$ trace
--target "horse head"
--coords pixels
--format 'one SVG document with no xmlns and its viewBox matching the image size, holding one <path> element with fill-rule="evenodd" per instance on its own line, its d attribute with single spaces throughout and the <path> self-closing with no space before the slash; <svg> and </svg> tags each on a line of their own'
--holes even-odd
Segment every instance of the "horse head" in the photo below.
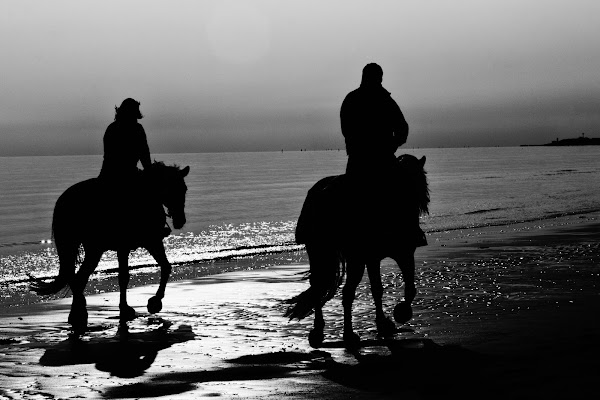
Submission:
<svg viewBox="0 0 600 400">
<path fill-rule="evenodd" d="M 428 207 L 430 200 L 430 195 L 426 173 L 424 167 L 426 160 L 425 156 L 421 157 L 420 159 L 410 154 L 404 154 L 397 157 L 403 176 L 409 187 L 407 191 L 413 198 L 414 201 L 418 207 L 420 214 L 424 215 L 429 213 Z"/>
<path fill-rule="evenodd" d="M 161 162 L 154 162 L 150 172 L 161 202 L 167 208 L 167 215 L 171 217 L 175 229 L 180 229 L 186 224 L 185 209 L 185 200 L 187 189 L 184 179 L 189 173 L 190 167 L 181 168 L 177 166 L 168 166 Z"/>
</svg>

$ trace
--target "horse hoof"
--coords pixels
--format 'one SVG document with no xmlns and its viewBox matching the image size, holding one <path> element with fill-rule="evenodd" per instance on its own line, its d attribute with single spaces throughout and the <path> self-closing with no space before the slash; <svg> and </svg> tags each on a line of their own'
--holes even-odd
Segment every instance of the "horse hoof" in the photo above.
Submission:
<svg viewBox="0 0 600 400">
<path fill-rule="evenodd" d="M 344 334 L 343 338 L 345 347 L 349 350 L 355 350 L 359 348 L 360 346 L 360 338 L 357 334 L 353 332 L 348 332 L 350 333 L 344 333 Z"/>
<path fill-rule="evenodd" d="M 322 330 L 316 330 L 314 329 L 309 332 L 308 338 L 310 346 L 314 348 L 319 348 L 322 344 L 324 340 L 324 334 Z"/>
<path fill-rule="evenodd" d="M 147 307 L 148 311 L 150 314 L 154 314 L 160 312 L 162 309 L 162 303 L 161 299 L 160 299 L 155 296 L 152 296 L 148 301 Z"/>
<path fill-rule="evenodd" d="M 407 301 L 402 301 L 395 306 L 394 311 L 394 319 L 399 323 L 403 324 L 407 322 L 411 319 L 413 314 L 412 309 L 410 303 L 406 302 Z"/>
<path fill-rule="evenodd" d="M 376 320 L 377 331 L 379 336 L 385 337 L 393 335 L 396 331 L 396 327 L 395 323 L 385 316 L 384 318 L 380 318 Z"/>
<path fill-rule="evenodd" d="M 71 340 L 78 340 L 83 336 L 84 336 L 87 330 L 87 326 L 85 327 L 80 327 L 72 326 L 70 332 L 68 336 Z"/>
<path fill-rule="evenodd" d="M 120 306 L 120 320 L 123 321 L 129 321 L 134 320 L 137 316 L 135 311 L 133 307 L 127 305 L 125 306 Z"/>
<path fill-rule="evenodd" d="M 88 319 L 88 315 L 86 310 L 82 310 L 78 312 L 71 311 L 68 318 L 68 322 L 71 326 L 71 328 L 73 335 L 78 336 L 83 335 L 87 330 Z"/>
</svg>

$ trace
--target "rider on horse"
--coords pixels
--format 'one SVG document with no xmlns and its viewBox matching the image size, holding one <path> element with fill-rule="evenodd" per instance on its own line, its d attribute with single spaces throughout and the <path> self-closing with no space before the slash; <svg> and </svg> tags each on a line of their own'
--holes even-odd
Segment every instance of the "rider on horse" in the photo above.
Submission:
<svg viewBox="0 0 600 400">
<path fill-rule="evenodd" d="M 408 135 L 408 125 L 399 107 L 390 94 L 382 85 L 383 72 L 380 66 L 371 62 L 364 67 L 360 87 L 349 93 L 345 98 L 342 104 L 340 114 L 342 132 L 345 138 L 346 150 L 349 158 L 346 173 L 350 175 L 361 175 L 372 172 L 377 176 L 388 174 L 396 163 L 394 154 L 398 147 L 405 143 Z"/>
<path fill-rule="evenodd" d="M 147 213 L 149 205 L 145 204 L 148 197 L 148 189 L 137 166 L 139 161 L 145 171 L 149 171 L 152 165 L 145 130 L 138 120 L 144 118 L 140 111 L 140 103 L 132 98 L 126 98 L 119 107 L 115 107 L 115 119 L 107 128 L 103 139 L 104 149 L 104 157 L 99 179 L 106 191 L 109 199 L 106 203 L 108 208 L 121 222 L 129 220 L 145 218 L 139 213 Z M 163 228 L 162 235 L 166 236 L 170 233 L 170 229 L 162 223 Z M 161 222 L 157 221 L 152 227 L 156 226 Z M 144 211 L 139 210 L 141 205 Z"/>
<path fill-rule="evenodd" d="M 349 93 L 343 101 L 340 112 L 341 127 L 345 140 L 348 159 L 346 173 L 352 188 L 352 199 L 359 211 L 357 218 L 362 218 L 361 222 L 371 228 L 370 221 L 389 220 L 391 210 L 398 209 L 397 204 L 405 194 L 399 189 L 398 180 L 400 179 L 395 151 L 407 140 L 409 127 L 398 105 L 382 85 L 383 70 L 377 63 L 369 63 L 363 69 L 360 87 Z M 415 213 L 416 218 L 408 222 L 408 236 L 412 237 L 414 232 L 417 245 L 427 244 L 423 233 L 419 227 L 418 213 Z M 382 215 L 373 215 L 374 212 L 382 212 Z M 371 210 L 370 214 L 364 211 Z"/>
<path fill-rule="evenodd" d="M 148 169 L 151 164 L 150 154 L 146 136 L 143 126 L 137 121 L 143 118 L 139 108 L 140 103 L 131 98 L 127 98 L 122 103 L 120 107 L 115 107 L 115 120 L 108 127 L 105 133 L 103 141 L 104 145 L 104 155 L 100 178 L 109 180 L 115 182 L 122 182 L 125 184 L 137 178 L 138 173 L 138 161 L 140 161 L 144 169 Z"/>
</svg>

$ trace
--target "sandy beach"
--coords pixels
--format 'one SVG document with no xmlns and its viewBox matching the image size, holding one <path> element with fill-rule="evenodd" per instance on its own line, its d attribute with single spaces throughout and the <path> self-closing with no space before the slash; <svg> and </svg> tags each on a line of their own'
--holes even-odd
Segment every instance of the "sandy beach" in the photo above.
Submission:
<svg viewBox="0 0 600 400">
<path fill-rule="evenodd" d="M 233 272 L 169 283 L 162 313 L 149 316 L 144 305 L 157 286 L 136 287 L 129 291 L 130 303 L 141 316 L 120 329 L 118 321 L 118 292 L 87 296 L 91 331 L 80 340 L 69 340 L 67 319 L 71 298 L 12 308 L 0 316 L 0 398 L 14 399 L 69 398 L 187 398 L 212 397 L 250 399 L 279 398 L 304 399 L 455 398 L 590 398 L 600 371 L 600 322 L 597 316 L 600 304 L 600 214 L 595 213 L 501 226 L 428 234 L 429 246 L 417 250 L 418 290 L 413 319 L 390 340 L 376 337 L 372 301 L 366 274 L 354 305 L 355 328 L 364 345 L 353 354 L 343 349 L 341 304 L 339 295 L 325 307 L 326 337 L 323 347 L 315 350 L 308 345 L 307 334 L 313 321 L 290 322 L 282 316 L 286 308 L 282 301 L 302 291 L 308 283 L 299 279 L 308 265 L 299 263 L 250 271 Z M 385 287 L 384 304 L 389 313 L 402 294 L 402 284 L 398 268 L 386 262 L 382 269 Z"/>
</svg>

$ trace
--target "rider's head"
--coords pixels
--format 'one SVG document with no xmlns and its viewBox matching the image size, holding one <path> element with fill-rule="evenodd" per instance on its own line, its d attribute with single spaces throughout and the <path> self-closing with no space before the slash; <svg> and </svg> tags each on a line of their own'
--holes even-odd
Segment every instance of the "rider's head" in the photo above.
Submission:
<svg viewBox="0 0 600 400">
<path fill-rule="evenodd" d="M 381 85 L 382 82 L 383 72 L 382 68 L 376 63 L 369 63 L 363 68 L 361 86 L 366 86 L 364 85 L 373 86 Z"/>
<path fill-rule="evenodd" d="M 143 118 L 143 116 L 140 111 L 139 107 L 141 103 L 131 98 L 126 98 L 121 104 L 121 106 L 117 107 L 115 105 L 115 120 L 137 120 Z"/>
</svg>

